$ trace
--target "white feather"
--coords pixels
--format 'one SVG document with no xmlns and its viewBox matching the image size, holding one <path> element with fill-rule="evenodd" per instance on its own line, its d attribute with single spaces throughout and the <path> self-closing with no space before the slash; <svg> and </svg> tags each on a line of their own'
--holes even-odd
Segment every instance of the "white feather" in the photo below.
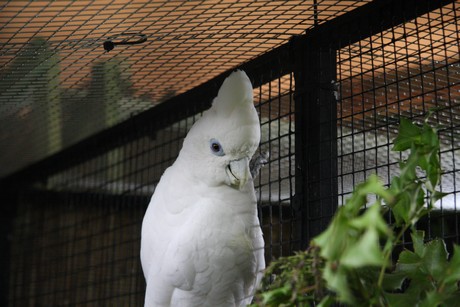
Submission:
<svg viewBox="0 0 460 307">
<path fill-rule="evenodd" d="M 231 74 L 224 82 L 212 106 L 194 125 L 185 139 L 183 147 L 175 163 L 165 171 L 153 195 L 143 221 L 141 247 L 141 261 L 147 285 L 145 301 L 145 306 L 243 306 L 249 304 L 261 277 L 261 272 L 264 268 L 264 244 L 257 216 L 256 199 L 252 180 L 248 180 L 246 184 L 237 187 L 229 176 L 228 167 L 231 161 L 245 161 L 253 156 L 260 140 L 260 131 L 257 113 L 253 105 L 251 83 L 244 72 L 238 71 Z M 210 140 L 218 140 L 223 149 L 224 155 L 214 155 L 210 147 Z"/>
</svg>

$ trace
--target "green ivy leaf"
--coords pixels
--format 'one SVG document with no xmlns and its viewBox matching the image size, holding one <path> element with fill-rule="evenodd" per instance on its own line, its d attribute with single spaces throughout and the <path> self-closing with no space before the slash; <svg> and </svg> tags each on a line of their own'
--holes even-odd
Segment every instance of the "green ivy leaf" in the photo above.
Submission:
<svg viewBox="0 0 460 307">
<path fill-rule="evenodd" d="M 421 141 L 421 145 L 423 145 L 431 149 L 435 148 L 435 149 L 439 148 L 439 139 L 437 135 L 437 130 L 426 123 L 425 122 L 421 129 L 421 134 L 422 136 Z"/>
<path fill-rule="evenodd" d="M 323 276 L 328 286 L 328 288 L 336 292 L 340 300 L 346 303 L 353 303 L 354 299 L 352 294 L 349 288 L 349 285 L 347 279 L 347 271 L 341 266 L 334 267 L 336 264 L 330 263 L 324 268 Z"/>
<path fill-rule="evenodd" d="M 420 128 L 414 124 L 409 120 L 405 118 L 401 118 L 400 122 L 399 131 L 398 135 L 394 141 L 394 145 L 392 149 L 394 151 L 403 151 L 411 148 L 413 142 L 421 138 L 420 136 L 421 132 L 421 128 Z"/>
<path fill-rule="evenodd" d="M 442 295 L 435 290 L 431 290 L 426 293 L 426 296 L 419 304 L 420 307 L 430 307 L 439 306 L 442 302 L 443 304 L 444 299 L 443 295 Z"/>
<path fill-rule="evenodd" d="M 396 272 L 386 273 L 384 277 L 382 285 L 383 289 L 387 291 L 391 291 L 400 290 L 402 287 L 403 282 L 407 279 L 407 275 L 405 272 L 397 271 Z"/>
<path fill-rule="evenodd" d="M 424 231 L 417 230 L 412 232 L 411 235 L 412 240 L 415 254 L 416 254 L 420 257 L 424 257 L 423 256 L 425 252 L 424 237 Z"/>
<path fill-rule="evenodd" d="M 390 229 L 385 221 L 382 217 L 381 210 L 381 206 L 380 202 L 378 202 L 367 208 L 364 214 L 348 222 L 349 226 L 353 227 L 360 230 L 365 230 L 370 228 L 374 228 L 381 234 L 389 235 L 391 233 Z"/>
<path fill-rule="evenodd" d="M 410 223 L 410 218 L 409 214 L 410 210 L 410 194 L 407 192 L 401 192 L 398 196 L 396 203 L 392 206 L 392 211 L 396 221 L 397 226 L 401 225 Z"/>
<path fill-rule="evenodd" d="M 433 202 L 436 202 L 441 199 L 448 195 L 449 195 L 449 193 L 445 193 L 437 191 L 435 191 L 435 192 L 431 194 L 431 199 L 432 197 Z"/>
<path fill-rule="evenodd" d="M 400 253 L 398 261 L 396 268 L 397 271 L 406 273 L 409 277 L 413 277 L 417 272 L 421 265 L 422 261 L 420 256 L 408 250 L 405 250 Z"/>
<path fill-rule="evenodd" d="M 399 294 L 391 293 L 387 293 L 386 292 L 385 297 L 388 303 L 388 306 L 392 306 L 396 307 L 403 306 L 417 306 L 419 300 L 418 296 L 415 296 L 410 293 L 397 293 Z"/>
<path fill-rule="evenodd" d="M 444 306 L 456 306 L 459 304 L 460 300 L 460 292 L 457 287 L 455 292 L 451 294 L 448 298 L 445 299 L 445 303 Z"/>
<path fill-rule="evenodd" d="M 441 176 L 440 169 L 439 160 L 436 154 L 433 154 L 429 159 L 429 165 L 425 168 L 423 169 L 426 171 L 427 177 L 426 186 L 428 190 L 432 192 L 434 191 L 436 186 L 439 184 Z"/>
<path fill-rule="evenodd" d="M 321 300 L 321 302 L 316 306 L 321 307 L 328 307 L 332 305 L 335 301 L 334 298 L 329 295 L 325 297 Z"/>
<path fill-rule="evenodd" d="M 380 247 L 379 240 L 379 236 L 377 230 L 374 228 L 369 228 L 359 240 L 354 244 L 344 251 L 340 261 L 341 264 L 350 267 L 354 268 L 358 268 L 368 266 L 380 266 L 385 264 L 383 254 Z"/>
<path fill-rule="evenodd" d="M 454 251 L 448 267 L 445 274 L 446 276 L 444 282 L 448 284 L 452 283 L 456 283 L 460 281 L 460 246 L 456 245 L 454 245 Z"/>
<path fill-rule="evenodd" d="M 447 262 L 448 255 L 444 241 L 436 239 L 425 244 L 425 251 L 423 257 L 423 266 L 431 276 L 435 278 L 436 280 L 440 280 L 445 273 Z"/>
<path fill-rule="evenodd" d="M 340 258 L 342 252 L 347 246 L 349 241 L 347 237 L 347 218 L 341 213 L 337 214 L 333 221 L 327 229 L 322 233 L 318 236 L 313 239 L 312 243 L 317 246 L 321 248 L 320 255 L 324 258 L 330 261 L 334 261 Z"/>
<path fill-rule="evenodd" d="M 262 296 L 263 300 L 263 304 L 267 304 L 271 306 L 276 306 L 273 304 L 277 304 L 283 302 L 287 300 L 291 297 L 291 287 L 288 285 L 284 285 L 286 286 L 269 291 L 263 293 Z"/>
</svg>

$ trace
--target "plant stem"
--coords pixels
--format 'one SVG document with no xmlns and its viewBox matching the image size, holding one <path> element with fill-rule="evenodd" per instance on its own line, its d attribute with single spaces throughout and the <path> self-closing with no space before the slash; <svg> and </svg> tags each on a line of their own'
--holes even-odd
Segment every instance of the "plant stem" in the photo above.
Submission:
<svg viewBox="0 0 460 307">
<path fill-rule="evenodd" d="M 401 238 L 404 234 L 409 228 L 411 224 L 405 224 L 404 226 L 398 234 L 393 242 L 390 242 L 390 248 L 385 252 L 384 259 L 384 263 L 388 262 L 390 257 L 393 250 L 393 247 L 400 242 Z M 383 280 L 386 267 L 384 264 L 381 269 L 379 275 L 378 282 L 378 284 L 379 290 L 382 286 Z"/>
</svg>

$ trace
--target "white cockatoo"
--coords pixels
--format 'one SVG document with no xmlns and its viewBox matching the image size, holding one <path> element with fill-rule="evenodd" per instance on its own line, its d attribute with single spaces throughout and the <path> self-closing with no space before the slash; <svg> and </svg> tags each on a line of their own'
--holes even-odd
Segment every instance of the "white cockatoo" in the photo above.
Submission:
<svg viewBox="0 0 460 307">
<path fill-rule="evenodd" d="M 164 173 L 154 192 L 143 220 L 141 246 L 141 261 L 146 283 L 145 306 L 244 306 L 250 303 L 265 267 L 264 254 L 264 243 L 257 215 L 256 198 L 249 163 L 258 146 L 260 139 L 260 128 L 258 116 L 253 104 L 253 91 L 251 83 L 245 72 L 236 70 L 223 83 L 211 106 L 193 126 L 186 137 L 177 159 Z"/>
</svg>

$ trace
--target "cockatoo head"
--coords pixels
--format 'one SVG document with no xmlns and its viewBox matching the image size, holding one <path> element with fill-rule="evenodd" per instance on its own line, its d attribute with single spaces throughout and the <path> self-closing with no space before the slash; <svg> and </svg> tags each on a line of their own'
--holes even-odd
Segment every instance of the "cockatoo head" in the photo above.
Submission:
<svg viewBox="0 0 460 307">
<path fill-rule="evenodd" d="M 260 139 L 260 127 L 258 115 L 253 103 L 253 90 L 250 80 L 244 71 L 236 71 L 226 78 L 219 90 L 218 95 L 214 100 L 211 108 L 204 112 L 202 117 L 194 124 L 185 139 L 179 158 L 185 160 L 187 164 L 186 171 L 190 171 L 193 178 L 212 186 L 226 185 L 236 188 L 241 189 L 251 177 L 249 167 L 249 161 L 257 149 Z"/>
</svg>

